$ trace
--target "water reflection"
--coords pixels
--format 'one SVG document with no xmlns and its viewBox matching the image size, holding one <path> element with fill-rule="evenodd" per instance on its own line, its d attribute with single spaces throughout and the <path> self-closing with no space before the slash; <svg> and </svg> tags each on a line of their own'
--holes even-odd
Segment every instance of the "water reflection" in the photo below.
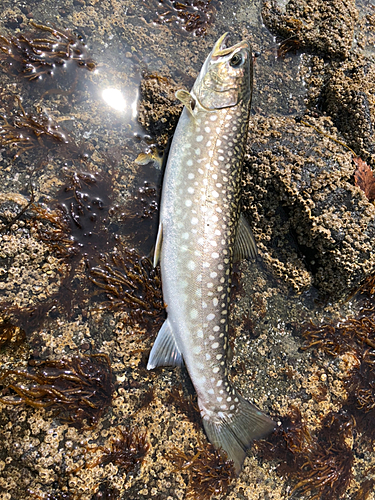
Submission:
<svg viewBox="0 0 375 500">
<path fill-rule="evenodd" d="M 120 90 L 112 88 L 108 88 L 108 89 L 103 90 L 102 95 L 103 98 L 106 103 L 111 107 L 117 111 L 121 111 L 120 112 L 124 111 L 127 107 L 127 103 L 125 99 Z"/>
</svg>

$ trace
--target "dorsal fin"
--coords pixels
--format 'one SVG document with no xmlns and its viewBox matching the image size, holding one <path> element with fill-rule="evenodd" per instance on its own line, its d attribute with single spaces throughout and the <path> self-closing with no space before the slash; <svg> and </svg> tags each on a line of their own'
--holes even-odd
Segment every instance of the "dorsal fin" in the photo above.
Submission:
<svg viewBox="0 0 375 500">
<path fill-rule="evenodd" d="M 243 214 L 241 214 L 239 220 L 234 250 L 234 262 L 238 261 L 242 259 L 256 258 L 258 253 L 254 237 L 250 227 Z"/>
</svg>

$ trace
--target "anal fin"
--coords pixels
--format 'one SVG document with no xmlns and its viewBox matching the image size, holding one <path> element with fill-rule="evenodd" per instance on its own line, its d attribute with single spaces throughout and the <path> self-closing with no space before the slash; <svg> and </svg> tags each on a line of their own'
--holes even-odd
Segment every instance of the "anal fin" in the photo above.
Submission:
<svg viewBox="0 0 375 500">
<path fill-rule="evenodd" d="M 175 340 L 168 318 L 167 318 L 160 329 L 156 339 L 152 348 L 150 354 L 147 366 L 148 370 L 161 366 L 181 366 L 183 363 L 182 355 L 176 344 Z"/>
<path fill-rule="evenodd" d="M 234 253 L 234 261 L 236 262 L 242 259 L 256 258 L 258 254 L 256 245 L 254 237 L 250 227 L 242 213 L 239 219 L 235 244 Z"/>
</svg>

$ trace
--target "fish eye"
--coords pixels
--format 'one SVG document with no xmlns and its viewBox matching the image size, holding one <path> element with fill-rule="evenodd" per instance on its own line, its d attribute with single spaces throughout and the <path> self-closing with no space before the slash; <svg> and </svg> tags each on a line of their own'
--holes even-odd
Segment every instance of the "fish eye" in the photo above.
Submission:
<svg viewBox="0 0 375 500">
<path fill-rule="evenodd" d="M 238 52 L 239 53 L 234 54 L 232 58 L 230 60 L 230 66 L 235 67 L 240 67 L 244 62 L 244 58 L 242 54 Z"/>
</svg>

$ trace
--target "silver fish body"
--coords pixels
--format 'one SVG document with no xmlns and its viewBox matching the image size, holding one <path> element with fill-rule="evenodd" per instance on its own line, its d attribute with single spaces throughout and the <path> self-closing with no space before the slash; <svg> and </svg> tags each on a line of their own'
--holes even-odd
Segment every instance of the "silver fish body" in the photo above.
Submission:
<svg viewBox="0 0 375 500">
<path fill-rule="evenodd" d="M 226 48 L 227 35 L 223 35 L 217 42 L 204 64 L 191 92 L 178 91 L 177 95 L 185 105 L 173 138 L 168 158 L 163 185 L 159 229 L 155 255 L 155 264 L 160 254 L 163 294 L 168 316 L 160 331 L 150 354 L 148 370 L 157 366 L 185 364 L 195 388 L 206 434 L 214 446 L 225 450 L 239 472 L 251 441 L 268 433 L 274 428 L 274 422 L 243 398 L 228 380 L 227 356 L 228 312 L 233 259 L 250 256 L 256 251 L 250 230 L 240 213 L 240 187 L 244 149 L 247 137 L 252 87 L 252 56 L 249 44 L 245 41 Z"/>
</svg>

